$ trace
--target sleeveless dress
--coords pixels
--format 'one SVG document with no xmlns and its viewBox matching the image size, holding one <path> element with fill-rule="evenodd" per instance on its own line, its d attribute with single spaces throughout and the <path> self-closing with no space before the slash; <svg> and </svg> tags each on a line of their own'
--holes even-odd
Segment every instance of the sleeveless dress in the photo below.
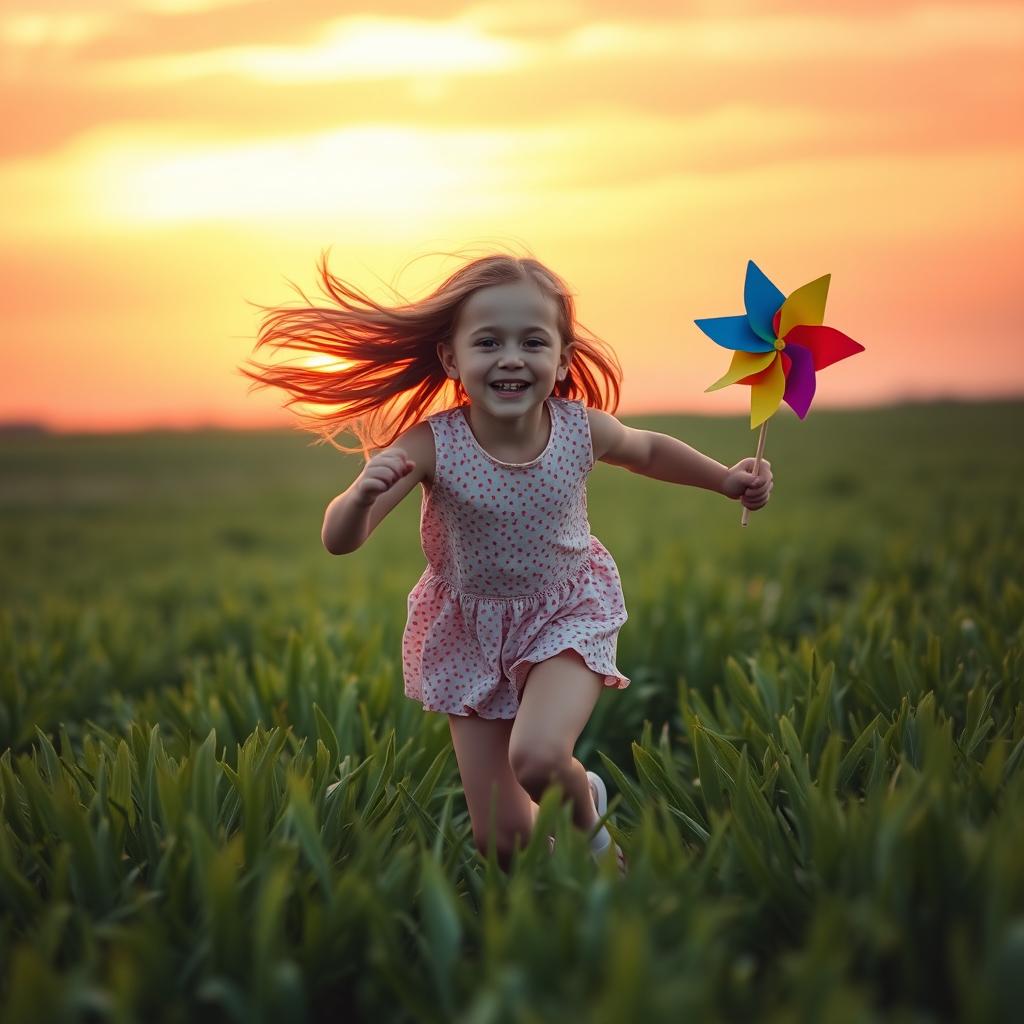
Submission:
<svg viewBox="0 0 1024 1024">
<path fill-rule="evenodd" d="M 428 565 L 408 596 L 408 615 L 402 642 L 404 693 L 431 711 L 493 719 L 515 719 L 526 678 L 533 665 L 571 648 L 610 686 L 623 689 L 631 682 L 615 665 L 617 633 L 627 618 L 618 570 L 608 550 L 589 532 L 585 483 L 594 463 L 587 410 L 582 401 L 550 397 L 545 401 L 550 417 L 550 436 L 544 452 L 528 463 L 505 463 L 490 456 L 475 439 L 462 405 L 427 417 L 435 440 L 436 466 L 432 485 L 423 484 L 420 535 Z"/>
</svg>

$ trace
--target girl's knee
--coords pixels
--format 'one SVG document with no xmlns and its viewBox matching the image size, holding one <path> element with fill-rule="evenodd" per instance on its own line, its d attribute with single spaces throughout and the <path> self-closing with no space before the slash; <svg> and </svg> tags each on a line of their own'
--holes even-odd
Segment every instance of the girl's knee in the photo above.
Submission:
<svg viewBox="0 0 1024 1024">
<path fill-rule="evenodd" d="M 542 751 L 525 749 L 509 749 L 509 764 L 518 782 L 534 799 L 553 782 L 558 780 L 571 763 L 572 754 L 559 750 Z"/>
</svg>

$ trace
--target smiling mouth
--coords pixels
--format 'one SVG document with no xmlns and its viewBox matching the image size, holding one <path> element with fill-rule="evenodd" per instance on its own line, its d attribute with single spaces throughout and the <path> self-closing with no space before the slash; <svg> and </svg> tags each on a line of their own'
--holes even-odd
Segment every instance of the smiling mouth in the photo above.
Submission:
<svg viewBox="0 0 1024 1024">
<path fill-rule="evenodd" d="M 525 383 L 513 385 L 509 384 L 495 383 L 490 385 L 495 390 L 506 392 L 513 392 L 525 390 L 529 385 Z"/>
</svg>

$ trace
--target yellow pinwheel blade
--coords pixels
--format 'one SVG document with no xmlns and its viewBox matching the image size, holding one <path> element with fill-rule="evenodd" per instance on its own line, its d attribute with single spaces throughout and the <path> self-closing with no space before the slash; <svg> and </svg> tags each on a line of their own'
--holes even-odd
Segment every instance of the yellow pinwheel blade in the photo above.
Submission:
<svg viewBox="0 0 1024 1024">
<path fill-rule="evenodd" d="M 751 385 L 751 429 L 755 428 L 774 414 L 780 403 L 784 393 L 786 380 L 781 359 L 777 359 L 769 369 L 763 381 Z"/>
<path fill-rule="evenodd" d="M 799 288 L 786 298 L 781 307 L 778 337 L 784 339 L 792 327 L 798 325 L 821 326 L 823 319 L 830 279 L 830 273 Z"/>
<path fill-rule="evenodd" d="M 773 350 L 766 353 L 752 353 L 744 351 L 734 351 L 729 369 L 726 374 L 713 384 L 705 389 L 705 393 L 720 389 L 749 375 L 765 369 L 778 355 L 777 351 Z"/>
</svg>

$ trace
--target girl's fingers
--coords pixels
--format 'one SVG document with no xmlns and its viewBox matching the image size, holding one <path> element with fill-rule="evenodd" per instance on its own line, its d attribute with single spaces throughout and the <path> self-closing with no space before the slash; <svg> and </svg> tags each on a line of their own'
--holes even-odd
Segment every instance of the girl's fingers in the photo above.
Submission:
<svg viewBox="0 0 1024 1024">
<path fill-rule="evenodd" d="M 366 477 L 367 481 L 381 484 L 384 491 L 392 486 L 406 474 L 406 469 L 383 464 L 367 467 Z"/>
<path fill-rule="evenodd" d="M 396 465 L 400 467 L 411 463 L 406 454 L 400 450 L 391 450 L 379 453 L 370 460 L 370 463 L 374 465 Z"/>
<path fill-rule="evenodd" d="M 762 507 L 767 503 L 769 496 L 770 488 L 759 488 L 757 489 L 751 489 L 745 492 L 742 499 L 742 503 L 745 507 L 753 509 Z"/>
</svg>

